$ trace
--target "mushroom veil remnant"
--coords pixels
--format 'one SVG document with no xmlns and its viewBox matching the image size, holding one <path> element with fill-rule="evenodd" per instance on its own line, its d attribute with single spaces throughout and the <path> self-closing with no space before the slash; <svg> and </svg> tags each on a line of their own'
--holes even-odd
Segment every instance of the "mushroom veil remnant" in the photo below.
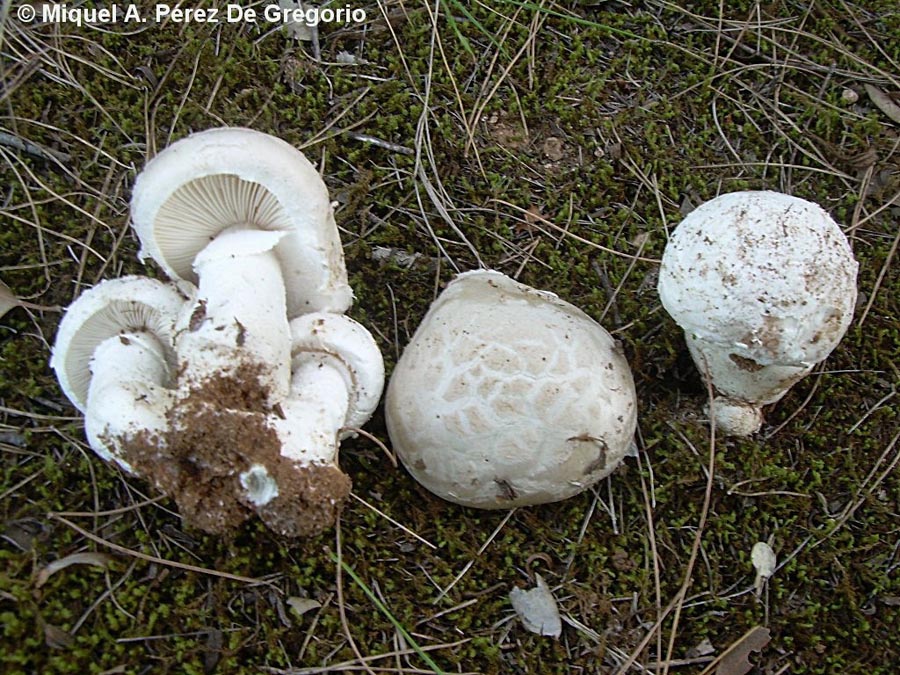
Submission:
<svg viewBox="0 0 900 675">
<path fill-rule="evenodd" d="M 437 496 L 467 506 L 495 509 L 556 501 L 575 495 L 612 472 L 630 450 L 636 426 L 636 396 L 630 369 L 612 337 L 586 314 L 552 294 L 536 290 L 493 271 L 474 271 L 457 276 L 435 301 L 396 365 L 386 396 L 387 425 L 392 444 L 412 476 Z"/>
<path fill-rule="evenodd" d="M 728 435 L 750 435 L 758 430 L 762 422 L 762 406 L 779 401 L 793 384 L 807 374 L 837 346 L 851 322 L 856 300 L 857 263 L 847 240 L 836 223 L 820 206 L 802 199 L 771 191 L 747 191 L 724 194 L 699 206 L 681 222 L 671 236 L 663 256 L 658 287 L 663 306 L 684 331 L 690 352 L 699 369 L 709 376 L 717 392 L 712 411 L 718 428 Z"/>
<path fill-rule="evenodd" d="M 374 339 L 363 326 L 342 315 L 352 302 L 340 242 L 325 184 L 304 155 L 279 139 L 250 130 L 226 128 L 196 133 L 160 152 L 137 178 L 132 201 L 132 219 L 145 255 L 151 256 L 177 283 L 177 287 L 137 277 L 102 283 L 74 302 L 60 327 L 53 362 L 66 395 L 85 413 L 89 440 L 98 454 L 147 479 L 175 499 L 186 522 L 209 532 L 227 532 L 256 513 L 273 530 L 287 536 L 311 535 L 333 524 L 350 490 L 350 479 L 336 465 L 339 441 L 368 420 L 377 405 L 385 382 L 382 358 Z"/>
</svg>

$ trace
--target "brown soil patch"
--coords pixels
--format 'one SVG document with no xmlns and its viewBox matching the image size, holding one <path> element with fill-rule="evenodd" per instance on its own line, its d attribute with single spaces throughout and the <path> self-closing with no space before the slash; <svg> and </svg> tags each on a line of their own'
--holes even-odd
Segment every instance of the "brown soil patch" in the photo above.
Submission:
<svg viewBox="0 0 900 675">
<path fill-rule="evenodd" d="M 230 374 L 215 374 L 192 389 L 169 413 L 169 429 L 161 435 L 142 433 L 122 440 L 124 457 L 138 473 L 152 482 L 163 492 L 175 499 L 184 520 L 188 525 L 217 535 L 234 530 L 256 512 L 270 528 L 282 535 L 292 537 L 313 535 L 333 525 L 351 489 L 351 480 L 334 465 L 301 466 L 281 455 L 281 444 L 275 429 L 268 424 L 267 392 L 259 383 L 259 366 L 243 365 Z M 255 464 L 263 465 L 278 485 L 279 495 L 261 508 L 246 500 L 239 476 Z"/>
</svg>

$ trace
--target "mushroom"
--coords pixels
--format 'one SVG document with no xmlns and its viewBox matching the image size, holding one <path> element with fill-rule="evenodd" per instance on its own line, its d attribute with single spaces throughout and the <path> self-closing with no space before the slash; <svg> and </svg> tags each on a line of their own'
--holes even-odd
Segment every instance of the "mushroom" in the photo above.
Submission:
<svg viewBox="0 0 900 675">
<path fill-rule="evenodd" d="M 665 248 L 658 284 L 662 304 L 684 332 L 690 352 L 698 368 L 709 377 L 719 395 L 713 400 L 712 413 L 718 428 L 727 435 L 750 435 L 761 427 L 763 406 L 780 400 L 794 383 L 806 375 L 836 347 L 850 324 L 856 300 L 856 277 L 858 266 L 848 242 L 838 226 L 820 206 L 805 200 L 772 191 L 746 191 L 724 194 L 699 206 L 678 225 Z"/>
<path fill-rule="evenodd" d="M 152 257 L 170 277 L 189 281 L 199 286 L 196 296 L 180 322 L 178 350 L 184 361 L 184 387 L 198 383 L 211 373 L 233 371 L 242 364 L 256 368 L 272 403 L 286 395 L 290 386 L 290 318 L 312 311 L 345 312 L 353 298 L 347 281 L 340 241 L 326 187 L 314 167 L 299 151 L 280 139 L 248 129 L 220 128 L 196 133 L 169 146 L 149 162 L 135 183 L 131 207 L 134 226 L 142 245 L 141 258 Z"/>
<path fill-rule="evenodd" d="M 114 461 L 128 471 L 134 470 L 125 458 L 124 447 L 135 436 L 161 434 L 167 426 L 166 417 L 173 400 L 176 361 L 173 342 L 175 320 L 186 301 L 173 286 L 147 278 L 130 276 L 102 282 L 82 294 L 71 304 L 59 326 L 50 363 L 66 396 L 84 415 L 88 441 L 97 454 L 107 461 Z"/>
<path fill-rule="evenodd" d="M 228 532 L 255 513 L 275 532 L 288 537 L 310 536 L 333 524 L 350 492 L 351 480 L 337 466 L 339 442 L 368 420 L 379 401 L 384 381 L 383 361 L 375 340 L 363 326 L 343 315 L 320 312 L 305 315 L 292 321 L 292 378 L 290 394 L 270 408 L 258 397 L 242 398 L 228 376 L 214 376 L 175 406 L 164 441 L 153 447 L 138 446 L 133 450 L 142 470 L 178 502 L 182 515 L 197 527 L 212 532 Z"/>
<path fill-rule="evenodd" d="M 337 465 L 339 442 L 367 422 L 379 402 L 384 384 L 384 367 L 380 350 L 370 333 L 359 323 L 343 315 L 320 312 L 304 315 L 291 321 L 292 345 L 292 369 L 291 392 L 269 419 L 279 438 L 280 451 L 276 461 L 267 466 L 264 456 L 239 477 L 246 491 L 245 496 L 269 527 L 288 536 L 308 535 L 332 525 L 350 491 L 350 480 Z"/>
<path fill-rule="evenodd" d="M 556 501 L 573 496 L 611 473 L 630 451 L 636 426 L 636 395 L 630 370 L 613 337 L 583 312 L 549 292 L 535 290 L 494 271 L 474 271 L 457 276 L 434 302 L 394 369 L 386 394 L 386 419 L 392 445 L 413 477 L 439 497 L 467 506 L 495 509 Z"/>
</svg>

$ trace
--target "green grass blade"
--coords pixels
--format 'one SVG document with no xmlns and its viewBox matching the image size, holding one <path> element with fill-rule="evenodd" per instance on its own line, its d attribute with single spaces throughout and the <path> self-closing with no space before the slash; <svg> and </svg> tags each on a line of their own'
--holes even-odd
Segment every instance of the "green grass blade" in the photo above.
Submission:
<svg viewBox="0 0 900 675">
<path fill-rule="evenodd" d="M 384 604 L 355 572 L 349 565 L 332 553 L 331 556 L 333 561 L 340 564 L 342 568 L 353 580 L 399 632 L 410 645 L 415 652 L 436 675 L 445 675 L 444 672 L 418 644 L 409 633 L 391 613 L 389 609 Z"/>
</svg>

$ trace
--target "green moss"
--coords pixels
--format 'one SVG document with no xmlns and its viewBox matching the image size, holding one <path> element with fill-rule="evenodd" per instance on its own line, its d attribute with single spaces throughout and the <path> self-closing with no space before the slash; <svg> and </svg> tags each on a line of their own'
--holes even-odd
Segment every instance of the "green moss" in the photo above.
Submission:
<svg viewBox="0 0 900 675">
<path fill-rule="evenodd" d="M 304 57 L 302 47 L 248 26 L 156 25 L 127 36 L 61 27 L 61 50 L 47 53 L 68 68 L 40 67 L 7 94 L 16 134 L 69 155 L 66 174 L 33 157 L 6 156 L 0 273 L 15 292 L 46 305 L 64 304 L 96 279 L 141 271 L 135 238 L 125 234 L 129 188 L 147 152 L 197 129 L 223 124 L 253 126 L 300 146 L 331 124 L 327 137 L 307 148 L 341 205 L 337 214 L 356 302 L 351 314 L 373 329 L 390 367 L 455 265 L 379 266 L 371 258 L 376 245 L 439 258 L 438 240 L 461 271 L 478 263 L 414 177 L 416 158 L 352 139 L 344 129 L 414 148 L 420 117 L 427 122 L 433 160 L 422 154 L 426 175 L 444 191 L 448 213 L 484 263 L 573 301 L 616 332 L 634 368 L 640 398 L 642 462 L 622 469 L 594 495 L 517 512 L 479 553 L 506 514 L 473 512 L 434 499 L 362 438 L 345 442 L 341 457 L 358 494 L 436 546 L 434 550 L 354 501 L 343 514 L 343 556 L 423 645 L 470 640 L 430 654 L 449 671 L 557 673 L 613 667 L 612 648 L 628 654 L 655 618 L 658 589 L 663 607 L 680 587 L 703 503 L 708 438 L 701 407 L 705 388 L 690 363 L 678 330 L 658 307 L 651 264 L 610 255 L 552 229 L 522 227 L 510 205 L 538 210 L 573 236 L 630 254 L 659 257 L 683 206 L 735 189 L 780 188 L 823 203 L 844 225 L 880 207 L 891 185 L 864 194 L 853 158 L 872 148 L 877 158 L 872 175 L 889 181 L 895 140 L 885 119 L 865 99 L 848 107 L 841 92 L 892 70 L 900 55 L 898 18 L 890 3 L 872 0 L 855 11 L 883 53 L 831 3 L 820 4 L 799 23 L 789 6 L 729 3 L 726 18 L 741 22 L 763 10 L 773 27 L 715 35 L 720 5 L 700 2 L 692 11 L 710 17 L 710 30 L 682 12 L 610 5 L 575 7 L 573 19 L 538 11 L 532 3 L 502 3 L 503 13 L 444 4 L 438 22 L 444 56 L 431 54 L 432 21 L 424 7 L 388 7 L 393 34 L 374 11 L 366 31 L 321 27 L 322 63 Z M 120 556 L 108 571 L 73 565 L 35 589 L 35 570 L 93 544 L 46 513 L 116 509 L 142 500 L 147 487 L 104 466 L 83 450 L 81 430 L 46 364 L 58 316 L 16 310 L 3 317 L 0 329 L 0 396 L 5 424 L 23 435 L 24 445 L 3 444 L 3 491 L 35 475 L 0 502 L 5 528 L 28 522 L 38 528 L 27 549 L 0 548 L 0 669 L 23 672 L 207 672 L 211 628 L 223 631 L 217 673 L 239 673 L 353 660 L 337 607 L 332 534 L 288 545 L 253 523 L 226 541 L 183 530 L 168 501 L 110 517 L 76 518 L 79 525 L 118 545 L 179 562 L 268 580 L 255 587 Z M 821 375 L 804 381 L 768 413 L 772 438 L 719 441 L 710 512 L 675 648 L 677 658 L 708 636 L 720 653 L 752 625 L 768 622 L 774 641 L 755 661 L 764 669 L 808 673 L 891 673 L 896 654 L 896 512 L 900 491 L 895 471 L 870 495 L 865 480 L 897 430 L 897 407 L 881 402 L 898 378 L 900 276 L 893 260 L 862 326 L 854 326 Z M 536 570 L 554 587 L 563 610 L 603 637 L 600 645 L 568 626 L 560 643 L 529 634 L 510 618 L 509 588 L 529 585 Z M 897 233 L 887 208 L 854 231 L 860 286 L 868 303 Z M 392 650 L 393 626 L 345 576 L 343 590 L 350 631 L 364 655 Z M 762 601 L 755 600 L 749 550 L 771 535 L 782 562 Z M 307 645 L 313 613 L 297 619 L 282 604 L 291 595 L 315 596 L 323 605 Z M 47 648 L 46 625 L 75 633 L 66 647 Z M 564 145 L 561 160 L 548 158 L 543 145 L 552 136 Z M 597 269 L 619 290 L 612 307 Z M 358 54 L 359 64 L 336 64 L 340 50 Z M 380 411 L 368 428 L 387 438 Z M 645 503 L 652 487 L 653 547 Z M 49 26 L 31 33 L 38 42 L 50 40 Z M 511 143 L 498 124 L 519 134 Z M 536 35 L 532 49 L 512 59 Z M 851 518 L 840 515 L 859 500 Z"/>
</svg>

